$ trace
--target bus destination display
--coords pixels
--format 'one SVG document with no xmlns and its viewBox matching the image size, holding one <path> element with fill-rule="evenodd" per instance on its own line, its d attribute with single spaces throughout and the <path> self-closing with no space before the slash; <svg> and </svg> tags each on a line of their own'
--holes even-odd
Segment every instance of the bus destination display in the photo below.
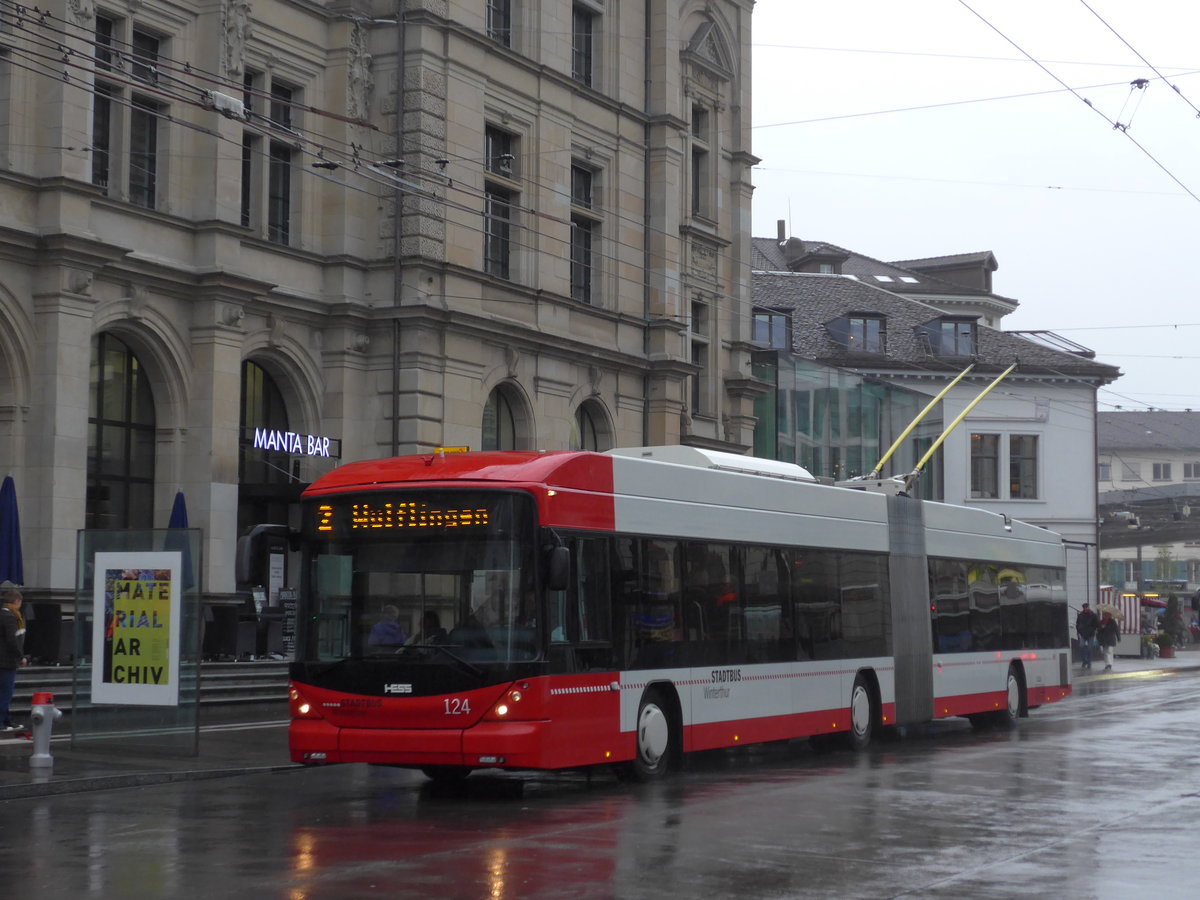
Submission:
<svg viewBox="0 0 1200 900">
<path fill-rule="evenodd" d="M 490 510 L 482 507 L 454 507 L 416 500 L 399 501 L 360 501 L 341 504 L 321 503 L 316 506 L 316 531 L 323 533 L 344 531 L 420 529 L 441 530 L 486 528 L 491 522 Z"/>
</svg>

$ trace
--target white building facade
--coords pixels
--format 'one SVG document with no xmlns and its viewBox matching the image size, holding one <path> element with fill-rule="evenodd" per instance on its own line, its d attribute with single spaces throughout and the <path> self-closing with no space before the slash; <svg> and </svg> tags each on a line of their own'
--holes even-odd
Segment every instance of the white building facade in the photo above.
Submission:
<svg viewBox="0 0 1200 900">
<path fill-rule="evenodd" d="M 981 508 L 1055 531 L 1070 542 L 1068 587 L 1074 607 L 1097 596 L 1099 579 L 1096 481 L 1096 389 L 1118 378 L 1120 370 L 1095 360 L 1093 353 L 1052 335 L 1000 331 L 1000 320 L 1018 304 L 991 292 L 991 274 L 997 264 L 990 252 L 888 264 L 829 244 L 786 238 L 782 230 L 775 240 L 755 238 L 755 321 L 759 329 L 755 371 L 776 389 L 759 407 L 760 420 L 777 444 L 764 443 L 761 425 L 755 453 L 805 464 L 816 474 L 843 481 L 867 474 L 925 405 L 964 372 L 934 411 L 912 432 L 881 474 L 884 478 L 909 473 L 947 427 L 958 421 L 916 481 L 921 497 Z"/>
</svg>

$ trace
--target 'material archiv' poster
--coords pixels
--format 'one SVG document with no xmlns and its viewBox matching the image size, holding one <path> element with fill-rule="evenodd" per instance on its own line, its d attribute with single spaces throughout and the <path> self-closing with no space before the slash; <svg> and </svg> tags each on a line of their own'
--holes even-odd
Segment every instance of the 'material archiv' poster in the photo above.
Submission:
<svg viewBox="0 0 1200 900">
<path fill-rule="evenodd" d="M 174 706 L 178 704 L 181 552 L 122 553 L 95 553 L 92 702 L 102 703 Z"/>
</svg>

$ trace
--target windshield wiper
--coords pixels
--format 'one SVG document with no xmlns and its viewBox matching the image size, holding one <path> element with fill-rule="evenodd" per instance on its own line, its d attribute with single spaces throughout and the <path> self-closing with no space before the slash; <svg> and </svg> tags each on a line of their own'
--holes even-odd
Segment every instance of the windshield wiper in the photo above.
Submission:
<svg viewBox="0 0 1200 900">
<path fill-rule="evenodd" d="M 405 646 L 402 650 L 417 649 L 430 649 L 440 651 L 444 653 L 453 660 L 458 663 L 471 673 L 482 678 L 485 673 L 482 669 L 453 652 L 444 644 L 423 643 L 419 644 L 410 644 Z"/>
</svg>

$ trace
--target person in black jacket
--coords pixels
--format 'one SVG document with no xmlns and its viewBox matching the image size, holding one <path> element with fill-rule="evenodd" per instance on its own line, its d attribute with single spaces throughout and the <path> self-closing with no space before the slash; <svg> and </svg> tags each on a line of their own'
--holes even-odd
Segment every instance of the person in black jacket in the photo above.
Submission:
<svg viewBox="0 0 1200 900">
<path fill-rule="evenodd" d="M 7 580 L 0 584 L 0 652 L 0 721 L 3 731 L 9 732 L 21 730 L 11 720 L 9 709 L 15 686 L 15 676 L 18 668 L 28 663 L 24 653 L 25 622 L 20 612 L 23 596 L 17 585 Z"/>
<path fill-rule="evenodd" d="M 1111 670 L 1116 646 L 1121 633 L 1119 625 L 1110 612 L 1104 611 L 1097 632 L 1097 638 L 1105 660 L 1105 671 Z"/>
<path fill-rule="evenodd" d="M 1090 671 L 1092 660 L 1092 651 L 1099 623 L 1099 619 L 1088 603 L 1084 603 L 1080 612 L 1077 617 L 1075 625 L 1077 633 L 1082 669 Z"/>
</svg>

